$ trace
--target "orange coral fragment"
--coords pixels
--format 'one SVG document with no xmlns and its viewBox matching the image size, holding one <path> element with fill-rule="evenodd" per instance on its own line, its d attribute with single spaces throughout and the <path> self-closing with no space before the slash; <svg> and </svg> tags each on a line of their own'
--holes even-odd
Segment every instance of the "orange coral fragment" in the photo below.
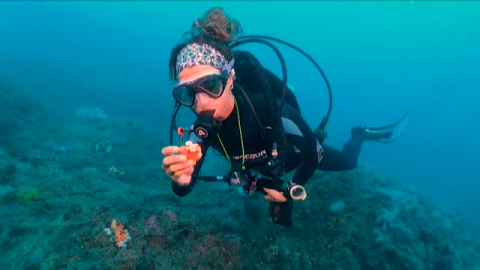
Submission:
<svg viewBox="0 0 480 270">
<path fill-rule="evenodd" d="M 164 215 L 168 217 L 170 221 L 175 222 L 178 220 L 177 216 L 173 211 L 169 210 L 165 210 L 163 213 Z"/>
<path fill-rule="evenodd" d="M 192 160 L 195 165 L 199 158 L 198 157 L 199 155 L 197 154 L 201 153 L 201 147 L 200 145 L 195 143 L 195 144 L 190 141 L 187 141 L 184 146 L 181 146 L 179 151 L 180 153 L 181 154 L 186 155 L 187 159 Z"/>
<path fill-rule="evenodd" d="M 127 230 L 123 229 L 123 225 L 119 223 L 114 219 L 111 224 L 111 227 L 114 231 L 115 232 L 116 244 L 118 247 L 126 247 L 126 242 L 130 240 L 130 236 Z"/>
</svg>

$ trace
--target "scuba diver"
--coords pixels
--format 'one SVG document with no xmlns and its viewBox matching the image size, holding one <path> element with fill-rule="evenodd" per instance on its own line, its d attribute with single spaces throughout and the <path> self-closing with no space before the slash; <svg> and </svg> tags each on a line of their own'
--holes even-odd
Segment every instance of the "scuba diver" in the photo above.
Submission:
<svg viewBox="0 0 480 270">
<path fill-rule="evenodd" d="M 163 159 L 162 168 L 172 181 L 171 186 L 174 193 L 179 196 L 185 196 L 190 193 L 198 180 L 213 181 L 225 181 L 234 186 L 241 186 L 246 193 L 261 192 L 266 200 L 270 201 L 269 213 L 274 223 L 286 226 L 292 226 L 293 200 L 305 200 L 307 193 L 304 187 L 316 170 L 339 171 L 355 169 L 363 142 L 370 141 L 389 143 L 397 139 L 401 134 L 396 132 L 401 123 L 405 122 L 406 116 L 391 125 L 379 127 L 356 126 L 351 129 L 351 138 L 340 151 L 323 143 L 326 135 L 324 128 L 328 119 L 328 115 L 315 131 L 310 128 L 302 117 L 298 103 L 292 91 L 287 87 L 285 66 L 281 55 L 275 47 L 258 36 L 252 36 L 251 40 L 269 45 L 276 51 L 282 63 L 284 81 L 263 67 L 251 53 L 232 49 L 242 43 L 240 37 L 242 30 L 239 22 L 226 15 L 222 8 L 212 8 L 194 22 L 185 41 L 175 47 L 171 52 L 169 67 L 171 77 L 176 83 L 172 93 L 176 102 L 174 115 L 172 119 L 172 130 L 177 130 L 181 138 L 181 146 L 175 146 L 171 137 L 169 146 L 162 149 Z M 231 170 L 227 176 L 203 177 L 199 175 L 207 151 L 210 147 L 221 153 L 230 162 Z M 178 128 L 174 127 L 176 112 L 181 105 L 188 107 L 197 115 L 197 119 L 191 128 Z M 286 183 L 280 178 L 290 172 L 294 174 Z M 183 145 L 184 132 L 189 132 L 188 142 Z"/>
</svg>

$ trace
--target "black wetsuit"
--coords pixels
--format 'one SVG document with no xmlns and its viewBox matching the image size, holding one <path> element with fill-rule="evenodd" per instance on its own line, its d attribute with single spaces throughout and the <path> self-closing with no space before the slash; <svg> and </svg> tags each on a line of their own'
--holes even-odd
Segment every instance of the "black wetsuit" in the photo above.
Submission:
<svg viewBox="0 0 480 270">
<path fill-rule="evenodd" d="M 295 104 L 287 100 L 283 111 L 282 120 L 287 137 L 287 150 L 285 164 L 286 173 L 297 169 L 291 181 L 300 185 L 305 185 L 313 174 L 316 169 L 332 171 L 339 171 L 355 168 L 362 142 L 351 140 L 346 143 L 343 152 L 327 146 L 320 146 L 311 129 L 302 117 L 298 109 L 288 104 Z M 272 175 L 266 165 L 272 150 L 272 143 L 262 138 L 261 129 L 246 99 L 234 88 L 234 94 L 240 114 L 240 124 L 242 129 L 246 168 L 266 176 Z M 242 163 L 242 147 L 236 107 L 218 130 L 218 134 L 231 161 L 237 164 Z M 196 164 L 190 185 L 186 187 L 179 186 L 172 182 L 172 189 L 176 195 L 185 196 L 191 191 L 195 184 L 197 176 L 200 170 L 208 149 L 210 146 L 225 156 L 225 152 L 220 141 L 216 136 L 212 136 L 207 140 L 203 140 L 194 135 L 188 139 L 201 145 L 203 153 L 202 159 Z M 258 93 L 250 93 L 249 97 L 262 124 L 266 125 L 268 118 L 263 95 Z"/>
<path fill-rule="evenodd" d="M 258 172 L 264 176 L 271 176 L 279 171 L 271 172 L 267 164 L 271 157 L 273 145 L 272 141 L 265 140 L 262 135 L 262 128 L 269 124 L 269 116 L 267 112 L 265 100 L 261 90 L 264 84 L 260 83 L 267 81 L 278 100 L 282 95 L 283 85 L 281 80 L 271 72 L 263 68 L 258 61 L 252 54 L 242 51 L 235 51 L 235 68 L 237 79 L 233 89 L 240 116 L 240 127 L 237 119 L 237 108 L 234 108 L 231 114 L 218 129 L 219 140 L 217 136 L 211 134 L 208 138 L 202 139 L 196 136 L 188 138 L 202 146 L 203 157 L 195 166 L 191 183 L 187 186 L 179 186 L 172 182 L 172 188 L 175 194 L 182 196 L 189 194 L 194 186 L 206 155 L 208 148 L 212 147 L 223 155 L 228 157 L 232 165 L 232 172 L 241 168 L 242 156 L 245 158 L 245 166 L 248 171 Z M 294 184 L 304 185 L 309 181 L 315 170 L 336 171 L 348 170 L 356 167 L 362 143 L 366 140 L 373 140 L 381 138 L 387 138 L 392 134 L 384 133 L 369 135 L 361 126 L 352 128 L 352 137 L 344 146 L 342 151 L 326 145 L 320 145 L 311 129 L 303 118 L 297 101 L 292 91 L 287 88 L 284 107 L 282 113 L 282 120 L 286 135 L 286 152 L 283 156 L 285 172 L 296 170 L 291 180 Z M 270 202 L 269 212 L 274 223 L 288 226 L 292 226 L 292 218 L 293 200 L 287 199 L 285 203 Z M 240 87 L 244 88 L 258 116 L 259 124 L 247 100 L 240 91 Z M 242 147 L 240 128 L 243 135 L 244 155 L 242 155 Z M 256 184 L 256 191 L 262 191 L 261 185 Z M 264 182 L 263 186 L 267 188 L 267 183 L 276 182 L 270 180 Z M 288 198 L 289 194 L 284 191 L 284 195 Z"/>
</svg>

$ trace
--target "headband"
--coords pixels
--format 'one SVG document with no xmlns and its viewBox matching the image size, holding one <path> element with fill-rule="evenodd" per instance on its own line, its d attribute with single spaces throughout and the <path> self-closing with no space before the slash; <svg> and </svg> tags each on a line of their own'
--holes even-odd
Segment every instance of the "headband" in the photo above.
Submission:
<svg viewBox="0 0 480 270">
<path fill-rule="evenodd" d="M 179 53 L 177 57 L 176 68 L 176 75 L 178 76 L 179 73 L 186 68 L 199 64 L 205 65 L 209 65 L 219 69 L 223 72 L 226 71 L 229 73 L 232 68 L 234 63 L 234 58 L 229 62 L 221 53 L 211 46 L 207 44 L 192 43 L 184 47 Z"/>
</svg>

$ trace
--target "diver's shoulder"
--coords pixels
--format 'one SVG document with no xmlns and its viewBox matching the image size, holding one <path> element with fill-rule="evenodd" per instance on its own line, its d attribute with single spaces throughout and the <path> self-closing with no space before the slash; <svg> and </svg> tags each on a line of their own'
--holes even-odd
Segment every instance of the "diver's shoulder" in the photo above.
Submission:
<svg viewBox="0 0 480 270">
<path fill-rule="evenodd" d="M 240 92 L 237 96 L 236 94 L 236 98 L 246 105 L 250 106 L 249 105 L 247 102 L 247 99 L 248 98 L 252 104 L 255 108 L 260 107 L 264 107 L 266 103 L 265 102 L 265 98 L 263 94 L 261 93 L 253 92 L 249 91 L 246 89 L 244 89 L 246 94 L 247 98 L 246 97 L 241 93 Z"/>
</svg>

